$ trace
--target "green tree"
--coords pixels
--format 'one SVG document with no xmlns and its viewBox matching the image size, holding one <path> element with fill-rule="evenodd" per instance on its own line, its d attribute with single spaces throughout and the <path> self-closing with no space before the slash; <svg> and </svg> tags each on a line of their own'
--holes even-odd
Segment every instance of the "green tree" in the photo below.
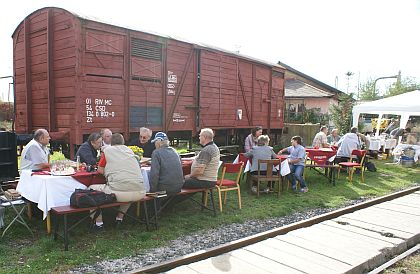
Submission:
<svg viewBox="0 0 420 274">
<path fill-rule="evenodd" d="M 416 83 L 416 81 L 411 77 L 406 77 L 400 80 L 399 78 L 395 83 L 394 83 L 389 86 L 388 87 L 384 97 L 389 97 L 393 96 L 412 91 L 418 89 L 420 89 L 420 83 Z"/>
<path fill-rule="evenodd" d="M 351 127 L 352 123 L 352 111 L 354 104 L 355 101 L 353 97 L 355 95 L 352 93 L 348 94 L 342 93 L 339 97 L 339 104 L 337 105 L 333 105 L 330 107 L 330 111 L 331 115 L 330 116 L 336 128 L 338 128 L 341 133 L 345 133 L 348 132 Z"/>
<path fill-rule="evenodd" d="M 369 79 L 366 83 L 362 83 L 360 87 L 360 89 L 358 93 L 358 99 L 361 100 L 369 101 L 376 100 L 381 98 L 377 89 L 376 90 L 376 86 L 374 90 L 374 81 L 371 79 Z"/>
</svg>

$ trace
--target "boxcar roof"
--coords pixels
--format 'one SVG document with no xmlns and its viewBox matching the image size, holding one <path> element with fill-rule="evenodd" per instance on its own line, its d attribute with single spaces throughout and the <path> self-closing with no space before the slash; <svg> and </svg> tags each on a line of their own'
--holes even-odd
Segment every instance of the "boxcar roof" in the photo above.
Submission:
<svg viewBox="0 0 420 274">
<path fill-rule="evenodd" d="M 34 11 L 25 18 L 28 18 L 33 14 L 39 11 L 47 9 L 59 9 L 64 11 L 70 13 L 77 18 L 84 20 L 87 20 L 104 24 L 120 28 L 127 29 L 134 31 L 137 31 L 153 35 L 178 41 L 192 44 L 204 49 L 209 49 L 219 51 L 231 55 L 237 56 L 243 59 L 247 59 L 248 60 L 266 65 L 280 69 L 285 70 L 285 67 L 281 66 L 281 65 L 252 57 L 223 49 L 203 43 L 193 42 L 183 38 L 169 36 L 160 34 L 153 31 L 149 31 L 141 30 L 126 26 L 119 26 L 106 21 L 107 20 L 100 19 L 95 17 L 78 14 L 59 7 L 45 7 Z M 22 21 L 16 28 L 12 35 L 13 38 L 19 26 L 25 21 Z"/>
</svg>

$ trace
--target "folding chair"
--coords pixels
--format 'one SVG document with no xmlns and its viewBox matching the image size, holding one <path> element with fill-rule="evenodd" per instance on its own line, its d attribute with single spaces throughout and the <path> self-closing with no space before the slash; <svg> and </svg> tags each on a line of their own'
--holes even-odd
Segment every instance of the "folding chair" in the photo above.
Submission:
<svg viewBox="0 0 420 274">
<path fill-rule="evenodd" d="M 349 182 L 352 182 L 353 176 L 355 170 L 360 169 L 361 177 L 361 181 L 364 182 L 364 178 L 365 164 L 364 166 L 367 151 L 365 150 L 353 150 L 351 154 L 351 156 L 349 162 L 340 162 L 339 165 L 341 167 L 345 167 L 347 170 L 349 175 L 348 178 Z M 360 159 L 360 162 L 357 162 L 358 159 Z M 339 173 L 338 171 L 338 175 L 339 177 Z"/>
<path fill-rule="evenodd" d="M 280 167 L 281 161 L 280 159 L 266 159 L 268 160 L 259 159 L 258 162 L 258 169 L 257 174 L 253 175 L 251 175 L 251 182 L 256 181 L 257 183 L 257 197 L 259 197 L 260 190 L 259 192 L 260 183 L 267 183 L 271 182 L 275 185 L 276 184 L 278 184 L 278 190 L 277 194 L 278 198 L 280 195 L 281 187 L 280 189 L 281 177 L 280 170 L 276 172 L 276 166 Z M 266 170 L 263 169 L 264 166 L 266 166 Z"/>
<path fill-rule="evenodd" d="M 219 203 L 220 212 L 222 212 L 222 197 L 221 193 L 224 192 L 224 204 L 226 204 L 227 198 L 227 191 L 237 191 L 239 208 L 240 210 L 241 208 L 240 182 L 241 177 L 243 168 L 243 163 L 239 163 L 235 164 L 231 163 L 224 163 L 221 178 L 216 182 L 216 187 L 218 191 Z M 234 180 L 226 179 L 225 176 L 227 174 L 236 175 Z"/>
<path fill-rule="evenodd" d="M 23 217 L 24 210 L 28 208 L 27 203 L 27 202 L 23 197 L 16 199 L 11 199 L 7 198 L 1 185 L 0 186 L 0 207 L 3 207 L 4 209 L 9 208 L 13 209 L 12 210 L 12 211 L 15 215 L 12 221 L 7 225 L 2 234 L 2 238 L 5 234 L 12 225 L 16 222 L 21 224 L 27 228 L 30 232 L 33 237 L 34 235 L 32 231 L 28 225 Z"/>
</svg>

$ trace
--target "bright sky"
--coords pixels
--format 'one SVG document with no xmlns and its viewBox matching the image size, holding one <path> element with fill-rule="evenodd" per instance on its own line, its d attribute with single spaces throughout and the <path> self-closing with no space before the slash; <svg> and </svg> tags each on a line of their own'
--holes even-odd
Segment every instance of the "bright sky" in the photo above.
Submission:
<svg viewBox="0 0 420 274">
<path fill-rule="evenodd" d="M 113 24 L 185 39 L 194 42 L 204 43 L 274 63 L 280 61 L 308 75 L 334 87 L 346 92 L 349 83 L 349 91 L 356 91 L 358 82 L 362 83 L 379 77 L 396 75 L 400 69 L 403 77 L 413 77 L 420 83 L 420 0 L 356 0 L 348 1 L 326 0 L 297 0 L 293 1 L 275 0 L 209 0 L 205 1 L 195 0 L 112 1 L 100 0 L 13 0 L 3 2 L 0 20 L 0 77 L 13 74 L 11 35 L 20 22 L 28 15 L 37 9 L 48 6 L 60 7 L 81 15 L 99 19 Z M 0 80 L 0 98 L 7 101 L 9 80 Z M 396 79 L 380 80 L 377 86 L 382 90 Z M 355 73 L 348 82 L 346 74 L 348 71 Z"/>
</svg>

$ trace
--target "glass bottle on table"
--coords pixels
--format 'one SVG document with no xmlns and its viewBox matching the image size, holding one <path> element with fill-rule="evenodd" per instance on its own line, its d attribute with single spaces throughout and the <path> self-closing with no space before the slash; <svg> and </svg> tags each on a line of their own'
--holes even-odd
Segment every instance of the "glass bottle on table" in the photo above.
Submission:
<svg viewBox="0 0 420 274">
<path fill-rule="evenodd" d="M 76 159 L 76 171 L 80 171 L 80 156 L 77 156 Z"/>
</svg>

